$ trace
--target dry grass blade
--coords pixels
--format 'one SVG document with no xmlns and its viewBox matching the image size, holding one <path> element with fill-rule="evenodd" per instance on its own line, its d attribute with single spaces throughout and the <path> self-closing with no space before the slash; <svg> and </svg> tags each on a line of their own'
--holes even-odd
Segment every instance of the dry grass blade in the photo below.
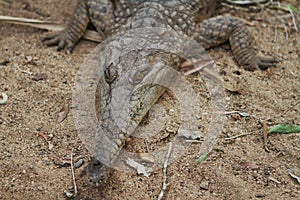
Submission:
<svg viewBox="0 0 300 200">
<path fill-rule="evenodd" d="M 228 0 L 226 1 L 232 4 L 242 5 L 246 5 L 260 3 L 267 3 L 270 1 L 268 0 L 239 0 L 241 1 L 235 0 Z"/>
<path fill-rule="evenodd" d="M 7 23 L 22 25 L 29 26 L 37 28 L 42 29 L 53 31 L 60 31 L 64 30 L 65 26 L 54 22 L 47 22 L 39 20 L 33 19 L 23 18 L 7 16 L 0 15 L 0 22 Z M 99 35 L 96 31 L 87 30 L 84 36 L 82 37 L 85 39 L 97 42 L 101 42 L 102 41 L 100 36 Z"/>
<path fill-rule="evenodd" d="M 169 184 L 167 182 L 167 171 L 168 163 L 171 153 L 172 149 L 172 145 L 173 145 L 171 141 L 169 144 L 169 148 L 165 158 L 165 161 L 163 167 L 163 185 L 160 193 L 158 197 L 158 200 L 162 200 L 164 195 L 165 190 L 166 192 L 167 187 Z"/>
<path fill-rule="evenodd" d="M 20 18 L 16 17 L 6 16 L 0 15 L 0 22 L 15 24 L 22 25 L 30 26 L 35 27 L 41 29 L 43 29 L 55 31 L 60 31 L 64 29 L 64 26 L 61 25 L 56 23 L 46 22 L 39 20 L 24 18 Z"/>
</svg>

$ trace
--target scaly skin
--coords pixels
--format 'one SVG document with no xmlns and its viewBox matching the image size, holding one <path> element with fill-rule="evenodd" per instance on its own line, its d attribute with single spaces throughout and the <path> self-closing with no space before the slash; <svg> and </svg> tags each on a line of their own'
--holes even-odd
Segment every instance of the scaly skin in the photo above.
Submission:
<svg viewBox="0 0 300 200">
<path fill-rule="evenodd" d="M 66 47 L 71 52 L 74 46 L 84 33 L 89 22 L 92 22 L 103 39 L 116 33 L 133 28 L 140 25 L 135 23 L 139 16 L 139 11 L 144 10 L 148 11 L 148 15 L 156 20 L 177 31 L 181 31 L 197 40 L 203 47 L 207 49 L 229 41 L 235 57 L 239 65 L 244 67 L 247 70 L 263 69 L 274 64 L 274 60 L 257 56 L 252 46 L 252 38 L 245 26 L 242 22 L 235 18 L 226 16 L 219 16 L 208 19 L 213 13 L 217 0 L 196 0 L 192 1 L 188 0 L 174 1 L 164 1 L 154 0 L 150 1 L 134 0 L 122 0 L 118 1 L 100 0 L 79 0 L 71 20 L 66 29 L 60 33 L 48 36 L 43 39 L 46 45 L 58 45 L 58 51 Z M 143 26 L 158 26 L 154 22 L 145 18 Z"/>
<path fill-rule="evenodd" d="M 209 18 L 213 13 L 216 6 L 217 0 L 183 0 L 173 1 L 153 0 L 149 1 L 137 0 L 79 0 L 71 20 L 66 29 L 60 33 L 48 36 L 43 41 L 48 45 L 58 45 L 59 50 L 66 47 L 70 52 L 83 34 L 89 22 L 92 22 L 103 39 L 133 29 L 149 27 L 159 27 L 173 30 L 179 33 L 184 34 L 194 39 L 206 49 L 216 46 L 229 41 L 233 54 L 239 65 L 248 70 L 252 70 L 262 68 L 273 65 L 274 60 L 258 57 L 251 45 L 252 39 L 248 31 L 242 22 L 235 18 L 226 16 L 218 16 L 213 18 Z M 104 70 L 104 74 L 100 79 L 100 97 L 101 105 L 100 112 L 102 128 L 112 143 L 100 141 L 103 138 L 95 138 L 99 140 L 97 148 L 103 155 L 108 162 L 113 163 L 125 142 L 125 140 L 135 129 L 151 107 L 166 89 L 161 86 L 153 85 L 143 85 L 142 82 L 147 79 L 151 80 L 157 78 L 161 72 L 153 69 L 144 69 L 141 63 L 152 63 L 162 62 L 167 66 L 175 66 L 173 59 L 171 54 L 159 53 L 151 54 L 146 50 L 141 52 L 130 52 L 122 59 L 117 63 L 113 63 Z M 121 130 L 112 117 L 114 106 L 121 106 L 120 101 L 126 101 L 128 93 L 133 95 L 129 97 L 130 100 L 128 109 L 130 113 L 120 114 L 120 116 L 128 130 Z M 108 173 L 108 167 L 100 164 L 100 169 L 95 179 L 104 179 Z M 121 80 L 119 74 L 126 72 L 127 68 L 135 73 L 127 80 Z M 120 93 L 121 100 L 116 99 L 112 99 L 113 93 Z M 130 91 L 139 91 L 132 94 Z"/>
</svg>

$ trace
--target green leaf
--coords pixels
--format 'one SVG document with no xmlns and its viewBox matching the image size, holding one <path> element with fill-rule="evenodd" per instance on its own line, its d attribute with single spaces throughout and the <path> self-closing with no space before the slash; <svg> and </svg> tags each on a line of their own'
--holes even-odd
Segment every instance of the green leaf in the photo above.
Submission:
<svg viewBox="0 0 300 200">
<path fill-rule="evenodd" d="M 207 159 L 208 155 L 208 153 L 205 153 L 199 157 L 196 161 L 196 164 L 199 164 Z"/>
<path fill-rule="evenodd" d="M 269 133 L 287 133 L 285 134 L 294 133 L 300 133 L 300 126 L 296 125 L 280 124 L 281 125 L 277 125 L 273 127 L 269 130 Z"/>
<path fill-rule="evenodd" d="M 295 13 L 298 13 L 298 9 L 294 6 L 290 4 L 286 5 Z"/>
</svg>

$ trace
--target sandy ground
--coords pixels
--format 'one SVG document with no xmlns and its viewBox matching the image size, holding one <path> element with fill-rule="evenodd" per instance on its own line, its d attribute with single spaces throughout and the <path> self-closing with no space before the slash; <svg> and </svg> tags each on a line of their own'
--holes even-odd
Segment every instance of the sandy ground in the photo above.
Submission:
<svg viewBox="0 0 300 200">
<path fill-rule="evenodd" d="M 39 40 L 48 33 L 37 29 L 18 25 L 0 24 L 0 93 L 8 94 L 8 103 L 0 106 L 0 199 L 66 199 L 64 191 L 73 188 L 70 167 L 70 156 L 73 148 L 75 162 L 83 158 L 85 164 L 75 171 L 78 190 L 77 199 L 156 199 L 161 189 L 163 176 L 162 170 L 157 170 L 148 178 L 140 175 L 114 171 L 106 183 L 96 187 L 89 183 L 86 176 L 79 176 L 91 157 L 78 137 L 71 110 L 67 118 L 61 123 L 57 124 L 57 115 L 64 105 L 71 105 L 72 97 L 72 88 L 76 74 L 85 57 L 97 44 L 84 40 L 80 41 L 71 55 L 43 45 Z M 300 36 L 291 29 L 288 40 L 285 39 L 285 32 L 279 27 L 283 24 L 277 21 L 278 29 L 272 24 L 255 21 L 257 23 L 248 26 L 256 41 L 259 54 L 272 55 L 280 61 L 276 67 L 266 71 L 248 72 L 238 67 L 226 45 L 211 50 L 211 55 L 221 67 L 223 78 L 238 85 L 239 90 L 235 93 L 226 92 L 226 111 L 238 110 L 249 113 L 251 117 L 243 117 L 237 114 L 226 115 L 223 129 L 216 147 L 223 151 L 213 151 L 203 163 L 196 165 L 195 161 L 199 155 L 200 144 L 191 144 L 182 157 L 168 167 L 168 188 L 164 195 L 166 199 L 300 199 L 300 184 L 290 176 L 289 171 L 300 177 L 300 134 L 270 134 L 267 143 L 269 153 L 263 147 L 263 128 L 262 121 L 266 120 L 269 127 L 281 123 L 300 124 L 300 106 L 299 102 L 300 84 Z M 32 0 L 20 1 L 0 0 L 0 14 L 54 21 L 64 23 L 68 21 L 76 2 L 72 0 L 59 1 L 55 0 L 42 1 Z M 208 95 L 201 83 L 199 75 L 195 74 L 188 77 L 200 101 L 207 101 Z M 263 18 L 263 13 L 243 12 L 239 10 L 233 12 L 247 21 Z M 158 103 L 169 109 L 173 109 L 172 97 L 166 94 Z M 170 137 L 166 139 L 149 139 L 149 145 L 167 145 Z M 209 125 L 204 116 L 200 121 L 201 127 L 206 130 Z M 170 125 L 162 134 L 172 135 L 174 126 Z M 47 74 L 45 80 L 34 80 L 37 74 Z M 236 139 L 225 139 L 233 136 L 246 133 L 250 134 Z M 218 12 L 226 12 L 227 8 L 223 8 Z M 295 5 L 297 1 L 289 1 Z M 273 10 L 277 14 L 281 11 Z"/>
</svg>

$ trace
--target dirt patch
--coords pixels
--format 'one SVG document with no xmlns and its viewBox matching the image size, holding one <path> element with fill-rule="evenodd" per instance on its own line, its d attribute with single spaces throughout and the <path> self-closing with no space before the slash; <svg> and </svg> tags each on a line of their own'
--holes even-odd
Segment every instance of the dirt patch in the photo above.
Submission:
<svg viewBox="0 0 300 200">
<path fill-rule="evenodd" d="M 300 134 L 283 135 L 277 134 L 270 135 L 268 141 L 269 153 L 263 149 L 262 126 L 261 121 L 270 118 L 269 126 L 280 123 L 300 124 L 300 106 L 299 102 L 300 86 L 300 46 L 299 35 L 292 32 L 286 41 L 285 32 L 262 21 L 260 25 L 248 26 L 256 41 L 259 54 L 275 55 L 280 61 L 278 66 L 267 71 L 248 72 L 238 67 L 224 46 L 211 50 L 211 55 L 221 67 L 224 78 L 239 84 L 239 93 L 226 92 L 226 111 L 238 110 L 249 113 L 251 117 L 243 117 L 237 114 L 227 115 L 223 130 L 217 146 L 222 152 L 213 151 L 206 161 L 199 165 L 194 164 L 199 154 L 199 144 L 192 144 L 181 158 L 168 167 L 168 188 L 165 199 L 253 199 L 257 198 L 272 199 L 300 199 L 300 184 L 289 175 L 288 170 L 300 177 Z M 0 199 L 65 199 L 64 190 L 68 190 L 72 187 L 71 174 L 69 165 L 71 152 L 73 148 L 75 161 L 82 159 L 87 163 L 89 159 L 89 155 L 77 135 L 72 115 L 72 108 L 65 122 L 56 124 L 57 115 L 65 104 L 71 105 L 72 97 L 72 88 L 76 74 L 84 58 L 96 45 L 94 42 L 80 41 L 71 55 L 43 46 L 40 40 L 46 33 L 37 29 L 14 25 L 0 24 L 0 93 L 5 92 L 8 96 L 8 103 L 0 106 Z M 114 171 L 106 184 L 98 187 L 90 185 L 85 176 L 80 178 L 83 167 L 75 170 L 79 193 L 78 199 L 156 199 L 160 191 L 163 177 L 162 170 L 156 171 L 148 178 L 138 175 Z M 5 0 L 0 2 L 0 14 L 7 15 L 65 22 L 69 19 L 76 2 L 72 0 L 58 1 L 42 1 L 30 0 L 17 2 Z M 206 101 L 207 95 L 203 91 L 198 75 L 192 75 L 187 79 L 192 83 L 200 101 Z M 244 13 L 237 10 L 236 14 L 246 19 L 263 18 L 263 13 Z M 173 104 L 168 103 L 171 97 L 165 94 L 160 103 L 170 110 Z M 230 140 L 225 138 L 250 132 L 250 135 Z M 208 127 L 208 122 L 200 120 L 201 126 Z M 47 74 L 38 80 L 33 79 L 39 74 Z M 224 8 L 219 12 L 224 12 L 229 8 Z"/>
</svg>

